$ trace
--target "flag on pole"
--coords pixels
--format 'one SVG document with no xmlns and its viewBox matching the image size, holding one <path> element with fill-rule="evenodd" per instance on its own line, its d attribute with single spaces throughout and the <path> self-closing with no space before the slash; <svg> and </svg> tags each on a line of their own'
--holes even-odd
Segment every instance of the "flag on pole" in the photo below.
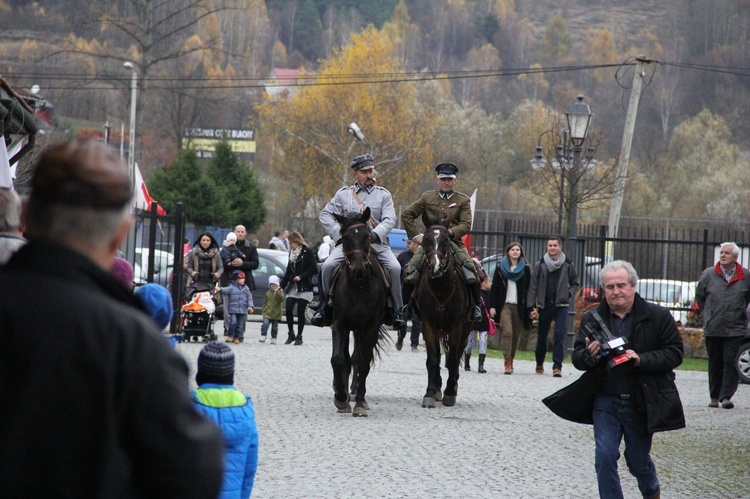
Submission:
<svg viewBox="0 0 750 499">
<path fill-rule="evenodd" d="M 475 212 L 476 200 L 477 189 L 476 188 L 470 198 L 470 202 L 472 221 L 472 228 L 473 230 L 473 225 Z M 466 248 L 470 251 L 472 239 L 472 234 L 468 233 L 461 238 Z"/>
<path fill-rule="evenodd" d="M 137 163 L 134 164 L 135 172 L 135 191 L 134 202 L 135 208 L 141 209 L 147 211 L 151 211 L 151 203 L 156 201 L 149 195 L 145 182 L 142 177 L 141 172 Z M 166 212 L 161 206 L 157 204 L 157 215 L 162 216 L 168 215 Z"/>
</svg>

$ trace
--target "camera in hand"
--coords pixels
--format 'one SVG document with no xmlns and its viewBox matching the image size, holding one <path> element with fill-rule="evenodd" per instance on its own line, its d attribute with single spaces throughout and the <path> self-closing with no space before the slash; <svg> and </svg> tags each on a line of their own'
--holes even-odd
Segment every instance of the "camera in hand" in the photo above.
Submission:
<svg viewBox="0 0 750 499">
<path fill-rule="evenodd" d="M 589 315 L 590 319 L 582 325 L 584 332 L 590 340 L 598 342 L 600 350 L 597 356 L 592 359 L 594 364 L 604 358 L 609 358 L 608 363 L 608 369 L 627 362 L 630 360 L 626 355 L 627 339 L 623 337 L 617 337 L 610 331 L 607 325 L 597 311 L 593 310 Z"/>
</svg>

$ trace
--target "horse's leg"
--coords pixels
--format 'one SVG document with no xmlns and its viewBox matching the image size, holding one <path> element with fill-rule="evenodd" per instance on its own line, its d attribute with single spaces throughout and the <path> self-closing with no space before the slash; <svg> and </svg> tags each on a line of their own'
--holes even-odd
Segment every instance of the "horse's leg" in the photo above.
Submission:
<svg viewBox="0 0 750 499">
<path fill-rule="evenodd" d="M 446 385 L 445 394 L 442 403 L 446 406 L 453 406 L 456 402 L 458 386 L 458 381 L 460 373 L 459 367 L 460 363 L 461 355 L 464 350 L 471 325 L 467 323 L 462 323 L 460 329 L 454 329 L 450 334 L 448 344 L 448 352 L 446 352 L 446 360 L 449 376 Z"/>
<path fill-rule="evenodd" d="M 368 331 L 364 331 L 355 336 L 355 353 L 358 359 L 358 363 L 356 368 L 358 383 L 355 399 L 355 404 L 353 412 L 353 416 L 358 417 L 366 417 L 369 407 L 365 399 L 366 389 L 366 384 L 373 358 L 373 352 L 378 340 L 378 336 L 379 324 Z"/>
<path fill-rule="evenodd" d="M 359 379 L 357 367 L 361 361 L 360 357 L 358 353 L 357 348 L 358 341 L 356 332 L 353 332 L 354 340 L 354 350 L 351 357 L 351 384 L 349 390 L 350 398 L 353 400 L 357 392 L 358 383 Z"/>
<path fill-rule="evenodd" d="M 341 329 L 337 321 L 332 326 L 332 353 L 331 362 L 333 373 L 334 403 L 339 413 L 346 413 L 351 412 L 350 399 L 347 389 L 348 380 L 351 367 L 351 360 L 349 356 L 348 347 L 349 331 L 341 331 Z"/>
<path fill-rule="evenodd" d="M 441 383 L 439 371 L 440 369 L 440 351 L 439 338 L 432 329 L 431 325 L 423 323 L 423 334 L 425 341 L 427 354 L 426 367 L 428 375 L 428 382 L 427 389 L 422 402 L 422 407 L 432 408 L 436 407 L 436 394 L 440 389 Z"/>
</svg>

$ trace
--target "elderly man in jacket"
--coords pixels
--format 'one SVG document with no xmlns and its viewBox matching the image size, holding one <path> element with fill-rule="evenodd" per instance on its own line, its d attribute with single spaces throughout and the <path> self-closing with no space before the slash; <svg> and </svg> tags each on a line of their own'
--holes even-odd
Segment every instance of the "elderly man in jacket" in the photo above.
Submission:
<svg viewBox="0 0 750 499">
<path fill-rule="evenodd" d="M 94 141 L 74 141 L 49 147 L 42 153 L 31 180 L 31 192 L 23 212 L 29 241 L 0 270 L 0 398 L 2 405 L 0 424 L 0 497 L 217 497 L 222 479 L 223 440 L 219 429 L 198 413 L 189 395 L 186 362 L 169 346 L 151 318 L 141 308 L 140 302 L 109 274 L 116 253 L 132 226 L 129 203 L 133 193 L 128 172 L 113 149 Z"/>
<path fill-rule="evenodd" d="M 737 354 L 746 331 L 746 320 L 745 313 L 750 297 L 750 272 L 736 261 L 741 251 L 735 242 L 727 242 L 720 245 L 719 261 L 713 266 L 706 269 L 700 277 L 696 290 L 696 300 L 702 312 L 706 348 L 708 356 L 708 375 L 710 398 L 709 407 L 734 408 L 734 403 L 730 400 L 738 389 L 739 379 L 736 364 Z"/>
<path fill-rule="evenodd" d="M 650 454 L 653 432 L 681 429 L 685 424 L 682 406 L 674 381 L 673 369 L 681 364 L 683 356 L 683 343 L 671 313 L 663 307 L 648 303 L 636 294 L 637 273 L 630 263 L 618 260 L 605 265 L 600 274 L 606 300 L 595 309 L 583 315 L 572 358 L 575 368 L 587 371 L 589 387 L 581 391 L 582 399 L 567 401 L 568 406 L 591 412 L 591 419 L 578 422 L 593 422 L 595 442 L 595 465 L 600 497 L 610 499 L 623 498 L 617 466 L 621 439 L 625 438 L 625 458 L 629 471 L 636 477 L 640 493 L 647 498 L 660 498 L 660 485 Z M 611 333 L 607 344 L 601 344 L 607 335 L 591 333 L 605 328 Z M 608 350 L 608 346 L 615 344 L 624 339 L 619 351 Z"/>
</svg>

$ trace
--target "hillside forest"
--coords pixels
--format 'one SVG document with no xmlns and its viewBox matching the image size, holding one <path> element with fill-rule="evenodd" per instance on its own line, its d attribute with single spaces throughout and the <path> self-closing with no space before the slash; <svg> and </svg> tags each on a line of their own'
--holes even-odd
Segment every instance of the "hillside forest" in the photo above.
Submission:
<svg viewBox="0 0 750 499">
<path fill-rule="evenodd" d="M 555 218 L 561 200 L 566 212 L 575 203 L 581 222 L 606 223 L 638 56 L 646 60 L 622 210 L 624 219 L 642 225 L 668 219 L 747 223 L 750 201 L 745 180 L 750 164 L 750 1 L 726 0 L 554 0 L 164 0 L 160 2 L 137 0 L 0 0 L 0 75 L 19 89 L 39 85 L 41 95 L 55 106 L 58 123 L 39 143 L 100 134 L 104 123 L 112 125 L 112 141 L 120 143 L 122 128 L 127 134 L 131 92 L 131 73 L 122 63 L 131 62 L 138 78 L 135 156 L 148 182 L 179 167 L 186 154 L 185 130 L 198 127 L 254 130 L 255 156 L 237 167 L 251 169 L 262 190 L 267 211 L 264 225 L 254 228 L 262 235 L 284 226 L 307 232 L 312 240 L 321 235 L 315 217 L 322 206 L 350 178 L 347 167 L 353 157 L 370 149 L 375 156 L 379 184 L 392 191 L 397 209 L 407 206 L 423 190 L 434 187 L 432 169 L 437 162 L 452 161 L 460 167 L 458 189 L 469 194 L 477 189 L 477 209 Z M 581 94 L 593 113 L 585 154 L 594 160 L 581 169 L 554 169 L 555 152 L 567 111 Z M 271 78 L 274 67 L 297 71 L 283 86 Z M 533 169 L 530 162 L 539 144 L 546 159 L 545 169 Z M 367 140 L 361 142 L 346 131 L 352 121 L 358 124 Z M 155 189 L 173 200 L 167 181 Z M 208 161 L 198 161 L 197 175 L 205 174 Z"/>
</svg>

